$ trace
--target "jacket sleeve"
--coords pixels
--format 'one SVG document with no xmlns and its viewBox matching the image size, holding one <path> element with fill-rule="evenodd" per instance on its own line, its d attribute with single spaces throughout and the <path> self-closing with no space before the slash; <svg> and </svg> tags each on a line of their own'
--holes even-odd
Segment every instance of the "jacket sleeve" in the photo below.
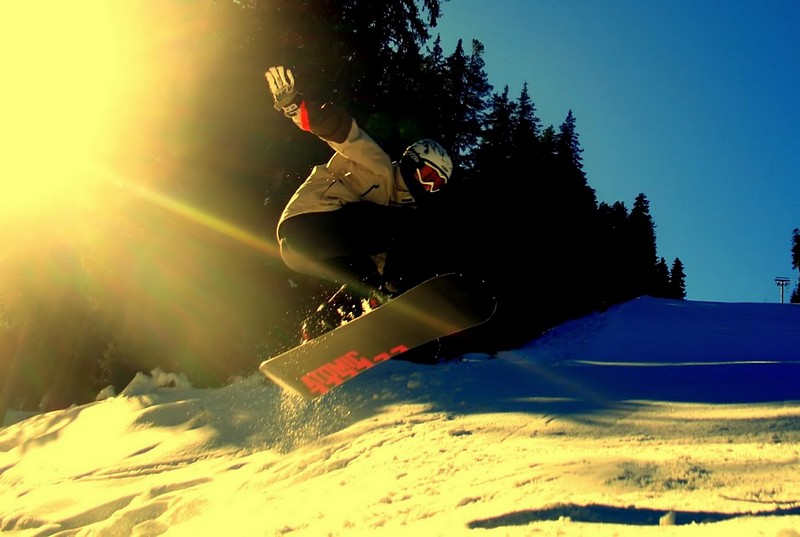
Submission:
<svg viewBox="0 0 800 537">
<path fill-rule="evenodd" d="M 353 118 L 342 108 L 334 104 L 329 103 L 321 105 L 303 100 L 298 110 L 290 117 L 298 127 L 315 135 L 327 142 L 338 143 L 344 142 L 347 138 L 352 126 Z"/>
</svg>

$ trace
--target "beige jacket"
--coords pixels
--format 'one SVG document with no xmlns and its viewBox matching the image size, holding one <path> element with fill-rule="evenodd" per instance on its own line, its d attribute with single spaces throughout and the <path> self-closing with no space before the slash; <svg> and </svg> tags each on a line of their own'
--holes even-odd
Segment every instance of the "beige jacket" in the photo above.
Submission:
<svg viewBox="0 0 800 537">
<path fill-rule="evenodd" d="M 409 205 L 414 203 L 414 199 L 409 192 L 397 167 L 393 165 L 390 157 L 352 118 L 340 109 L 333 109 L 325 107 L 309 118 L 295 119 L 295 123 L 326 141 L 335 152 L 327 164 L 315 166 L 307 179 L 297 190 L 286 205 L 278 224 L 278 235 L 280 235 L 280 226 L 286 219 L 302 214 L 335 210 L 348 203 L 359 202 L 368 202 L 384 205 Z M 335 118 L 337 125 L 331 129 L 331 117 Z"/>
</svg>

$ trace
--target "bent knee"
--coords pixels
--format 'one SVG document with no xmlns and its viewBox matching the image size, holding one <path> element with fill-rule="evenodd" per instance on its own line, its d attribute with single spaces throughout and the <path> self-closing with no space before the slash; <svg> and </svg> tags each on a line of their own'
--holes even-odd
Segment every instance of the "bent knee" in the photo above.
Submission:
<svg viewBox="0 0 800 537">
<path fill-rule="evenodd" d="M 279 249 L 281 258 L 286 266 L 297 272 L 308 274 L 314 274 L 318 271 L 314 268 L 319 264 L 306 253 L 303 253 L 292 247 L 289 241 L 285 238 L 281 238 L 279 242 Z"/>
</svg>

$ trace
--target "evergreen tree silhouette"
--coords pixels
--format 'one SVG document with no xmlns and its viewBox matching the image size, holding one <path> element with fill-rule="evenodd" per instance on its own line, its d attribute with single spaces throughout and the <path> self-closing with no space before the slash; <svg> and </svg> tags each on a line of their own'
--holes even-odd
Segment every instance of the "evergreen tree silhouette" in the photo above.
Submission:
<svg viewBox="0 0 800 537">
<path fill-rule="evenodd" d="M 650 204 L 645 194 L 641 193 L 636 198 L 630 214 L 631 260 L 632 265 L 631 284 L 631 290 L 635 296 L 650 294 L 657 286 L 655 269 L 657 261 L 655 226 L 650 211 Z"/>
<path fill-rule="evenodd" d="M 671 268 L 669 284 L 670 290 L 668 297 L 673 299 L 684 300 L 686 297 L 685 275 L 684 266 L 680 259 L 676 258 L 673 263 Z"/>
<path fill-rule="evenodd" d="M 654 283 L 649 292 L 650 296 L 661 298 L 671 298 L 670 279 L 670 270 L 666 262 L 665 258 L 661 257 L 655 267 L 655 278 Z"/>
</svg>

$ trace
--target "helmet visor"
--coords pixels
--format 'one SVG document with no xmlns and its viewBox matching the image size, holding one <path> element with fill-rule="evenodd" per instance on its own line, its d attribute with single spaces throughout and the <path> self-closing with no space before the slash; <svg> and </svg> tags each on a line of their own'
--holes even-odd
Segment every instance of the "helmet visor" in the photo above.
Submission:
<svg viewBox="0 0 800 537">
<path fill-rule="evenodd" d="M 447 178 L 443 172 L 423 161 L 420 167 L 415 170 L 416 178 L 422 187 L 427 192 L 438 192 L 447 182 Z"/>
</svg>

